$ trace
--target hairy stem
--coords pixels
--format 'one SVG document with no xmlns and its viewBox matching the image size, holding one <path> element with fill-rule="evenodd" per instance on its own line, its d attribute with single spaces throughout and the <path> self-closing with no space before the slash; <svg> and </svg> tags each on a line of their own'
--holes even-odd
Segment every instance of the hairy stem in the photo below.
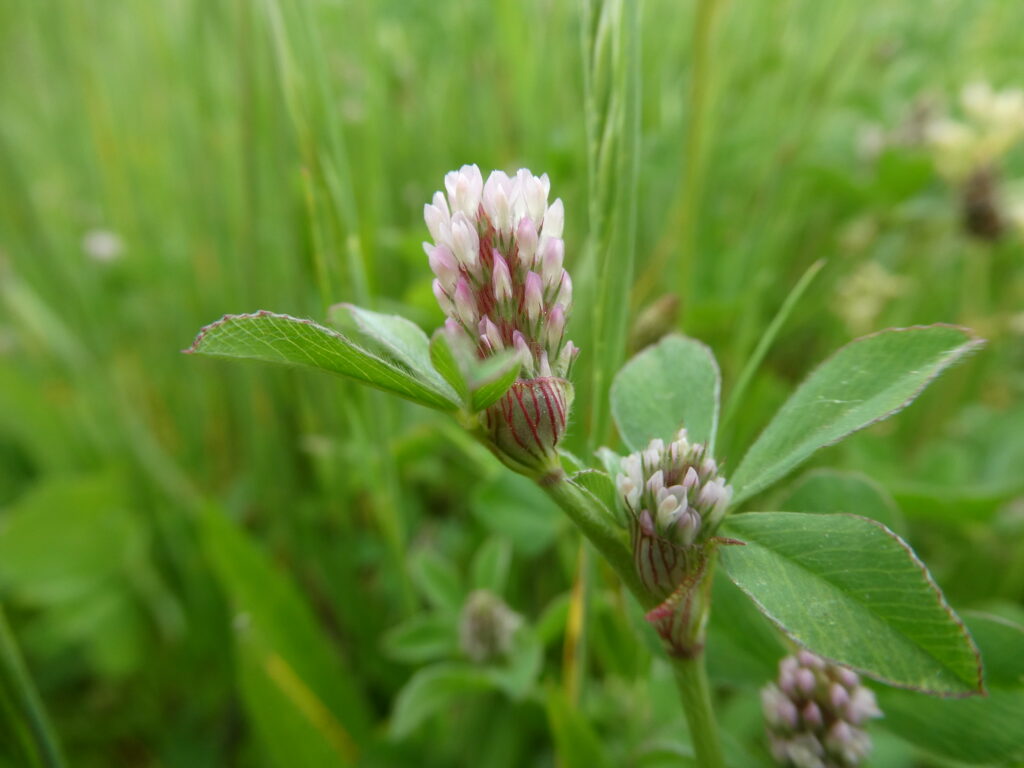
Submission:
<svg viewBox="0 0 1024 768">
<path fill-rule="evenodd" d="M 702 768 L 722 768 L 724 761 L 718 730 L 711 702 L 710 692 L 703 652 L 691 658 L 675 658 L 671 660 L 675 677 L 689 728 L 697 763 Z"/>
<path fill-rule="evenodd" d="M 624 583 L 646 609 L 652 607 L 651 597 L 645 591 L 636 573 L 630 549 L 621 530 L 609 520 L 602 504 L 591 494 L 563 474 L 541 479 L 540 485 L 570 518 L 587 538 L 606 559 Z"/>
</svg>

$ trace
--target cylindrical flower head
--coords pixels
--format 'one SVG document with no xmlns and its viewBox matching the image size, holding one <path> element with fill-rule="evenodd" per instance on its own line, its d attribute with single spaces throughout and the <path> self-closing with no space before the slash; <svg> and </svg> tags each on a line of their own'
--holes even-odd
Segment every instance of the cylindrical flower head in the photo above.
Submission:
<svg viewBox="0 0 1024 768">
<path fill-rule="evenodd" d="M 772 754 L 781 765 L 797 768 L 856 768 L 866 759 L 871 749 L 871 740 L 864 728 L 866 721 L 882 716 L 872 691 L 860 684 L 859 677 L 849 669 L 832 664 L 807 651 L 801 651 L 795 655 L 786 657 L 780 662 L 778 680 L 766 686 L 761 693 L 763 711 Z"/>
<path fill-rule="evenodd" d="M 477 590 L 470 594 L 462 609 L 459 625 L 459 645 L 463 653 L 474 662 L 481 663 L 495 660 L 507 655 L 512 650 L 513 642 L 516 633 L 522 625 L 522 618 L 510 609 L 501 598 L 487 590 Z"/>
<path fill-rule="evenodd" d="M 524 168 L 512 177 L 498 170 L 491 173 L 485 183 L 477 166 L 471 164 L 445 175 L 446 196 L 439 191 L 423 212 L 434 242 L 424 244 L 437 279 L 434 284 L 435 295 L 450 321 L 445 325 L 470 342 L 481 360 L 507 349 L 516 350 L 521 362 L 520 378 L 503 399 L 490 408 L 486 418 L 494 446 L 530 471 L 543 472 L 557 467 L 557 444 L 564 433 L 572 392 L 567 380 L 578 349 L 565 337 L 564 328 L 571 309 L 571 280 L 562 266 L 564 209 L 559 199 L 548 205 L 550 183 L 546 175 L 537 177 Z"/>
</svg>

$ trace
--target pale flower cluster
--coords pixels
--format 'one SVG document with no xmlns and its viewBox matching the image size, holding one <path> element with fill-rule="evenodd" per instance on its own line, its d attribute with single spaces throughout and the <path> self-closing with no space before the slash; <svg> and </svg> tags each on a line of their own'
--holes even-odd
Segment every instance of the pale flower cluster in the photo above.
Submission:
<svg viewBox="0 0 1024 768">
<path fill-rule="evenodd" d="M 512 176 L 494 170 L 485 182 L 477 165 L 467 165 L 444 176 L 446 194 L 438 191 L 424 208 L 424 218 L 434 242 L 423 244 L 435 277 L 432 290 L 448 318 L 448 331 L 470 338 L 482 358 L 504 349 L 515 349 L 522 362 L 522 377 L 566 377 L 577 350 L 563 335 L 572 300 L 572 282 L 563 265 L 565 247 L 563 242 L 564 208 L 560 198 L 549 204 L 550 182 L 546 174 L 537 177 L 524 168 Z"/>
<path fill-rule="evenodd" d="M 797 768 L 853 768 L 861 764 L 871 752 L 871 740 L 864 727 L 868 720 L 882 716 L 873 692 L 861 684 L 858 675 L 849 669 L 832 664 L 807 651 L 800 651 L 797 655 L 785 657 L 780 663 L 778 680 L 761 690 L 762 706 L 772 754 L 780 764 Z"/>
<path fill-rule="evenodd" d="M 960 103 L 962 114 L 960 119 L 949 116 L 933 120 L 926 130 L 927 141 L 939 172 L 954 182 L 960 183 L 977 170 L 991 166 L 1024 138 L 1024 90 L 1017 87 L 996 91 L 987 82 L 976 82 L 966 86 L 961 92 Z"/>
<path fill-rule="evenodd" d="M 718 464 L 707 454 L 703 444 L 689 442 L 686 429 L 681 429 L 675 440 L 667 445 L 660 439 L 652 440 L 645 450 L 631 454 L 622 460 L 617 481 L 618 491 L 643 533 L 647 535 L 657 535 L 680 546 L 694 545 L 700 535 L 714 530 L 723 517 L 732 494 L 731 488 L 718 473 Z"/>
</svg>

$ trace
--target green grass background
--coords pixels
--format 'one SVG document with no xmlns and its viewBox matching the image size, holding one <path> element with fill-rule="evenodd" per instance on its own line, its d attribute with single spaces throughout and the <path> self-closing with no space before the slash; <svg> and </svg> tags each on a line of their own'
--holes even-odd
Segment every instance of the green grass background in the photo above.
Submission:
<svg viewBox="0 0 1024 768">
<path fill-rule="evenodd" d="M 222 314 L 267 309 L 320 319 L 337 300 L 405 314 L 429 330 L 440 323 L 423 251 L 422 208 L 447 171 L 462 164 L 546 172 L 566 206 L 567 261 L 580 295 L 570 334 L 583 341 L 572 446 L 580 452 L 615 439 L 602 419 L 600 368 L 618 356 L 600 340 L 623 336 L 645 306 L 667 293 L 679 297 L 681 329 L 713 346 L 723 368 L 726 396 L 788 291 L 815 260 L 827 259 L 725 426 L 718 452 L 732 464 L 808 369 L 851 336 L 836 311 L 836 286 L 869 259 L 909 279 L 909 289 L 876 317 L 874 328 L 941 321 L 969 324 L 990 340 L 987 350 L 940 381 L 906 414 L 821 455 L 820 464 L 868 471 L 899 501 L 914 542 L 957 608 L 1019 604 L 1024 596 L 1022 338 L 1010 320 L 1024 310 L 1024 252 L 1019 234 L 994 245 L 970 240 L 960 229 L 956 201 L 920 152 L 898 150 L 871 164 L 858 155 L 858 135 L 868 122 L 895 126 L 922 92 L 950 105 L 962 84 L 981 77 L 998 86 L 1024 85 L 1024 5 L 1012 0 L 752 0 L 624 3 L 604 51 L 589 57 L 581 5 L 553 0 L 440 1 L 356 0 L 41 0 L 0 4 L 0 601 L 73 766 L 328 765 L 355 744 L 368 765 L 550 765 L 569 748 L 551 735 L 593 727 L 614 764 L 661 765 L 637 752 L 680 714 L 601 567 L 579 560 L 575 534 L 444 418 L 327 377 L 182 357 L 196 330 Z M 403 739 L 385 738 L 395 696 L 417 666 L 381 651 L 386 632 L 429 607 L 450 618 L 473 577 L 473 553 L 490 538 L 508 545 L 513 561 L 505 597 L 543 636 L 542 681 L 584 698 L 582 721 L 538 687 L 522 698 L 465 687 L 471 700 Z M 581 572 L 591 593 L 589 618 L 573 664 L 561 664 L 566 600 Z M 96 228 L 117 232 L 124 250 L 111 264 L 88 258 L 82 238 Z M 16 720 L 0 746 L 0 765 L 20 765 Z M 748 702 L 736 695 L 727 714 L 757 736 Z M 615 162 L 603 177 L 595 148 L 604 138 Z M 1005 175 L 1024 175 L 1020 152 L 1006 159 Z M 857 224 L 874 234 L 854 248 L 848 235 Z"/>
</svg>

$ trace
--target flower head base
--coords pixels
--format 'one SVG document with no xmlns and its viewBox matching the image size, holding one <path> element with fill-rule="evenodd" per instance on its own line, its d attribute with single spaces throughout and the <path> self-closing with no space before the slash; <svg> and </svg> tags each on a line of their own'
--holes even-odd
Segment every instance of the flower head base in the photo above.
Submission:
<svg viewBox="0 0 1024 768">
<path fill-rule="evenodd" d="M 516 633 L 522 625 L 522 617 L 511 610 L 501 598 L 487 590 L 475 590 L 468 598 L 462 609 L 459 626 L 459 645 L 463 653 L 474 662 L 483 663 L 507 656 L 512 649 L 513 641 Z"/>
<path fill-rule="evenodd" d="M 444 327 L 456 346 L 470 346 L 480 360 L 511 350 L 521 364 L 518 382 L 484 414 L 491 446 L 502 460 L 525 472 L 543 475 L 559 468 L 557 446 L 566 428 L 573 393 L 567 379 L 578 350 L 564 335 L 572 303 L 572 281 L 563 266 L 564 244 L 562 238 L 564 211 L 561 199 L 548 204 L 550 184 L 547 174 L 537 177 L 524 168 L 512 176 L 494 170 L 485 182 L 476 165 L 468 165 L 445 175 L 446 194 L 437 192 L 423 214 L 434 241 L 423 245 L 436 278 L 433 285 L 434 294 L 448 318 Z"/>
<path fill-rule="evenodd" d="M 780 764 L 797 768 L 854 768 L 865 760 L 871 749 L 871 739 L 863 728 L 867 720 L 881 716 L 872 691 L 860 684 L 859 677 L 850 670 L 830 663 L 807 651 L 801 651 L 797 655 L 785 657 L 780 663 L 778 682 L 767 685 L 761 692 L 763 710 L 772 753 Z"/>
<path fill-rule="evenodd" d="M 670 654 L 685 657 L 698 653 L 702 647 L 709 597 L 709 581 L 705 578 L 707 563 L 715 545 L 713 535 L 725 514 L 732 492 L 718 472 L 718 465 L 707 453 L 704 444 L 690 443 L 685 429 L 679 432 L 676 440 L 666 446 L 661 439 L 652 440 L 647 449 L 623 458 L 617 481 L 619 493 L 629 514 L 635 567 L 641 582 L 651 595 L 663 602 L 647 614 L 647 619 L 660 634 Z"/>
</svg>

